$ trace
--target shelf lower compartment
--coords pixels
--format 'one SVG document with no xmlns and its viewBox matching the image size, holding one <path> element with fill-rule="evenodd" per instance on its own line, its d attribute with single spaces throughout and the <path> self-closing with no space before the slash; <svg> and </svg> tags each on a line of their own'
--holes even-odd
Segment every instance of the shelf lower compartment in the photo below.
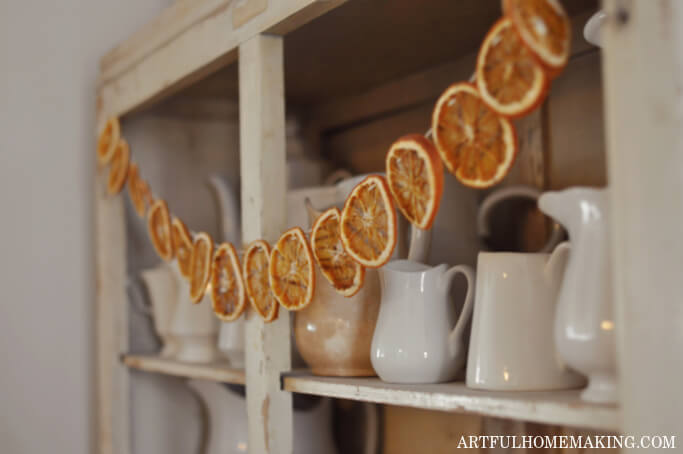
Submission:
<svg viewBox="0 0 683 454">
<path fill-rule="evenodd" d="M 245 384 L 245 374 L 244 370 L 230 367 L 228 363 L 219 361 L 211 363 L 194 363 L 184 362 L 152 355 L 123 355 L 122 362 L 130 368 L 148 372 L 157 373 L 181 377 L 214 381 L 235 384 Z"/>
<path fill-rule="evenodd" d="M 283 389 L 292 392 L 393 405 L 413 407 L 432 410 L 475 413 L 487 416 L 515 419 L 548 424 L 553 424 L 614 432 L 619 432 L 619 410 L 617 406 L 587 403 L 580 399 L 580 390 L 571 390 L 540 392 L 503 392 L 481 391 L 468 388 L 461 382 L 441 384 L 415 385 L 385 383 L 377 378 L 351 378 L 314 376 L 307 372 L 293 372 L 283 377 Z"/>
</svg>

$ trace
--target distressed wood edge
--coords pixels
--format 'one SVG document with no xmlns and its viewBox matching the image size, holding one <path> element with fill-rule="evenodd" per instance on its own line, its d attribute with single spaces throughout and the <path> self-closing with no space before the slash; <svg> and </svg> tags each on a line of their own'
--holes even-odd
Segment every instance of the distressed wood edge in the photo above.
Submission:
<svg viewBox="0 0 683 454">
<path fill-rule="evenodd" d="M 151 355 L 123 355 L 121 360 L 127 367 L 147 372 L 197 379 L 227 383 L 244 385 L 246 381 L 244 370 L 230 367 L 227 362 L 202 363 L 191 363 L 183 362 Z"/>
<path fill-rule="evenodd" d="M 528 393 L 517 392 L 512 393 L 477 391 L 468 388 L 462 383 L 431 385 L 400 385 L 383 383 L 377 378 L 346 378 L 316 377 L 298 373 L 283 375 L 283 389 L 292 392 L 381 404 L 405 406 L 429 410 L 469 413 L 542 423 L 611 431 L 619 431 L 619 411 L 617 407 L 585 403 L 580 400 L 580 390 L 550 392 Z"/>
</svg>

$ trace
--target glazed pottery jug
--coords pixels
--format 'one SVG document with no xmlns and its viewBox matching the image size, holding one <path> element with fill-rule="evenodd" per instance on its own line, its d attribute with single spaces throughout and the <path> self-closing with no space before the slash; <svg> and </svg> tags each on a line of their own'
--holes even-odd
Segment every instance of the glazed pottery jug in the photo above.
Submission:
<svg viewBox="0 0 683 454">
<path fill-rule="evenodd" d="M 210 298 L 207 293 L 199 304 L 193 304 L 190 299 L 189 283 L 180 273 L 177 264 L 173 263 L 172 268 L 178 290 L 176 308 L 171 325 L 171 333 L 176 337 L 179 346 L 175 358 L 181 361 L 199 363 L 205 363 L 215 361 L 218 356 L 217 342 L 218 334 L 218 321 L 213 312 Z"/>
<path fill-rule="evenodd" d="M 541 253 L 480 252 L 478 257 L 474 311 L 467 366 L 466 385 L 472 388 L 491 390 L 520 391 L 539 391 L 578 387 L 586 382 L 582 377 L 569 370 L 558 361 L 554 344 L 554 325 L 556 298 L 563 276 L 569 250 L 568 243 L 561 243 L 552 254 Z"/>
<path fill-rule="evenodd" d="M 204 454 L 235 454 L 248 452 L 247 410 L 243 387 L 200 380 L 189 380 L 188 384 L 197 394 L 207 410 L 208 422 L 208 439 Z M 332 429 L 332 401 L 327 398 L 318 398 L 305 396 L 294 398 L 294 454 L 318 454 L 323 453 L 336 454 Z M 307 406 L 297 405 L 302 397 L 306 400 Z"/>
<path fill-rule="evenodd" d="M 379 278 L 376 270 L 367 268 L 363 287 L 352 297 L 345 297 L 336 292 L 316 266 L 316 284 L 311 305 L 296 313 L 294 324 L 295 339 L 299 352 L 306 363 L 315 375 L 338 376 L 375 376 L 370 359 L 370 347 L 379 310 L 380 295 Z M 319 214 L 308 201 L 307 205 L 310 217 L 309 222 L 313 221 Z"/>
<path fill-rule="evenodd" d="M 218 175 L 212 175 L 208 180 L 209 186 L 212 190 L 219 213 L 221 237 L 219 241 L 226 241 L 231 243 L 238 249 L 241 245 L 241 216 L 238 196 L 236 187 L 225 177 Z M 244 368 L 244 317 L 240 317 L 232 322 L 221 322 L 218 340 L 218 349 L 228 360 L 233 367 Z"/>
<path fill-rule="evenodd" d="M 459 265 L 448 269 L 445 264 L 433 267 L 407 260 L 394 260 L 379 269 L 381 288 L 381 300 L 380 311 L 372 342 L 371 358 L 374 369 L 383 381 L 395 383 L 435 383 L 452 381 L 464 363 L 466 353 L 463 342 L 465 327 L 471 315 L 473 299 L 474 271 L 467 265 Z M 462 274 L 467 282 L 467 291 L 461 314 L 457 317 L 455 307 L 449 296 L 449 290 L 457 274 Z"/>
<path fill-rule="evenodd" d="M 571 244 L 571 252 L 560 290 L 555 321 L 555 342 L 560 358 L 572 368 L 588 377 L 588 385 L 581 395 L 584 400 L 603 403 L 616 402 L 617 398 L 614 320 L 610 269 L 608 229 L 609 209 L 606 189 L 581 188 L 577 187 L 561 191 L 544 193 L 540 198 L 538 204 L 541 210 L 564 225 L 568 232 Z"/>
<path fill-rule="evenodd" d="M 163 357 L 173 357 L 178 351 L 178 342 L 170 329 L 177 302 L 177 287 L 171 266 L 165 263 L 156 267 L 140 272 L 140 281 L 145 288 L 135 285 L 135 296 L 134 301 L 141 312 L 146 313 L 152 316 L 156 333 L 162 342 L 162 348 L 159 355 Z"/>
</svg>

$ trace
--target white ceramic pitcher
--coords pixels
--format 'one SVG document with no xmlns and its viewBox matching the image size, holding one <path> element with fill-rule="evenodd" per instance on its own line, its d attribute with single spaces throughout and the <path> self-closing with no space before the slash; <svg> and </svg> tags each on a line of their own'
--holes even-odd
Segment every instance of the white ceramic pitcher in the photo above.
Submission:
<svg viewBox="0 0 683 454">
<path fill-rule="evenodd" d="M 459 265 L 448 269 L 446 265 L 432 267 L 407 260 L 395 260 L 379 269 L 382 296 L 379 315 L 372 342 L 371 358 L 374 369 L 382 380 L 394 383 L 436 383 L 450 381 L 454 379 L 464 363 L 466 353 L 463 342 L 463 335 L 472 311 L 474 272 L 469 266 Z M 467 282 L 467 291 L 461 314 L 457 316 L 454 304 L 450 300 L 449 290 L 457 274 L 462 274 Z"/>
<path fill-rule="evenodd" d="M 178 341 L 171 331 L 171 324 L 177 304 L 177 285 L 171 267 L 167 263 L 163 263 L 157 267 L 145 270 L 139 274 L 146 291 L 136 286 L 135 290 L 137 294 L 135 299 L 136 305 L 142 312 L 152 316 L 156 333 L 162 341 L 162 348 L 159 355 L 163 357 L 172 357 L 177 354 L 179 347 Z"/>
<path fill-rule="evenodd" d="M 617 398 L 614 320 L 609 255 L 609 240 L 608 235 L 609 211 L 607 189 L 577 188 L 545 193 L 540 197 L 538 204 L 541 210 L 563 224 L 568 231 L 571 244 L 571 252 L 560 291 L 555 322 L 555 340 L 559 355 L 569 366 L 588 377 L 588 386 L 581 395 L 584 400 L 603 403 L 616 402 Z"/>
<path fill-rule="evenodd" d="M 227 178 L 219 175 L 213 175 L 208 178 L 208 183 L 215 197 L 216 205 L 219 213 L 221 237 L 220 241 L 229 241 L 237 248 L 241 247 L 241 218 L 239 200 L 236 188 Z M 244 359 L 245 317 L 243 316 L 232 322 L 226 322 L 220 323 L 220 330 L 218 340 L 218 349 L 229 361 L 232 366 L 239 368 L 244 367 Z"/>
<path fill-rule="evenodd" d="M 207 410 L 209 427 L 207 445 L 203 454 L 236 454 L 248 452 L 247 406 L 245 397 L 237 391 L 238 387 L 200 380 L 189 380 L 188 385 L 197 393 Z M 307 454 L 336 453 L 332 428 L 332 401 L 328 398 L 319 398 L 311 408 L 303 409 L 294 408 L 294 445 L 293 453 L 298 454 Z"/>
<path fill-rule="evenodd" d="M 538 391 L 580 387 L 584 382 L 583 378 L 572 372 L 557 359 L 553 331 L 557 295 L 564 271 L 569 249 L 568 243 L 561 243 L 552 254 L 541 253 L 480 252 L 478 259 L 474 311 L 467 366 L 466 383 L 468 387 L 490 390 L 521 391 Z"/>
</svg>

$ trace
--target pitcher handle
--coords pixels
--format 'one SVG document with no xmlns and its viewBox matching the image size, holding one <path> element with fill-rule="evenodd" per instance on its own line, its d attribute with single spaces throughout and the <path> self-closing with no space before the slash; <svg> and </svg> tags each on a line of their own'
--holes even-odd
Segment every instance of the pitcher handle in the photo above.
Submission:
<svg viewBox="0 0 683 454">
<path fill-rule="evenodd" d="M 469 265 L 456 265 L 445 272 L 444 277 L 447 281 L 447 291 L 451 287 L 455 277 L 459 273 L 463 275 L 467 282 L 467 290 L 462 310 L 454 327 L 449 335 L 448 344 L 451 355 L 455 355 L 462 342 L 462 337 L 464 329 L 472 314 L 475 272 Z"/>
<path fill-rule="evenodd" d="M 489 214 L 492 208 L 505 199 L 516 197 L 528 198 L 532 200 L 537 201 L 541 194 L 541 190 L 528 186 L 519 185 L 515 186 L 510 186 L 494 191 L 486 197 L 480 206 L 477 217 L 477 233 L 480 238 L 487 238 L 490 234 Z M 564 236 L 564 230 L 558 223 L 553 222 L 552 232 L 550 236 L 543 247 L 539 252 L 550 252 L 560 243 Z"/>
</svg>

